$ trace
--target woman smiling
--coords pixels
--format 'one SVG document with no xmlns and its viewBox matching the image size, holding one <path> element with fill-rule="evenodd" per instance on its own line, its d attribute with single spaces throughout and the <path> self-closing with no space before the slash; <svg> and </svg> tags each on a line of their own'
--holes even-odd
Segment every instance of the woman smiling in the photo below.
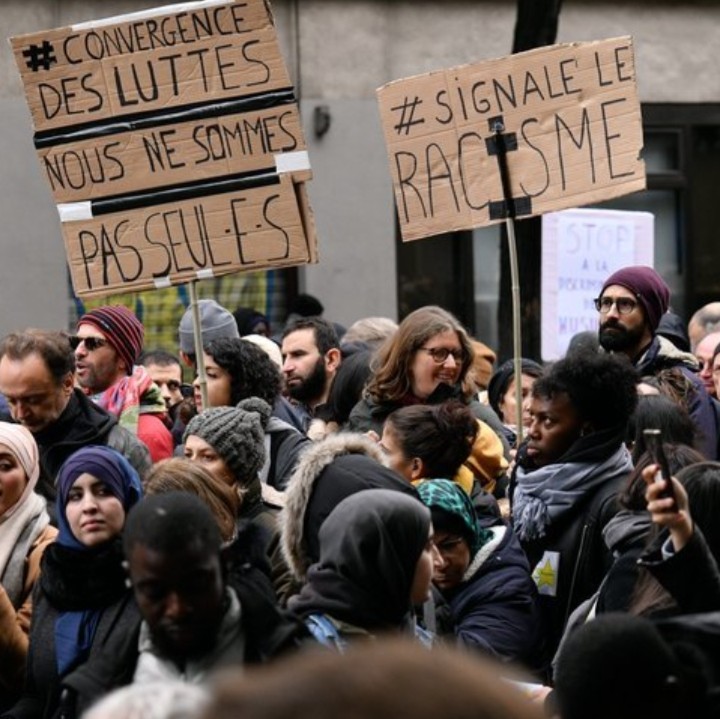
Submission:
<svg viewBox="0 0 720 719">
<path fill-rule="evenodd" d="M 401 407 L 420 404 L 437 404 L 453 398 L 468 404 L 477 418 L 483 420 L 501 437 L 503 433 L 502 423 L 494 412 L 473 398 L 476 389 L 470 375 L 474 354 L 467 332 L 453 315 L 438 306 L 426 306 L 411 313 L 401 322 L 397 331 L 380 348 L 373 364 L 373 375 L 367 385 L 364 396 L 351 411 L 347 429 L 364 432 L 371 430 L 381 437 L 384 421 L 391 412 Z M 506 452 L 510 450 L 502 436 Z"/>
</svg>

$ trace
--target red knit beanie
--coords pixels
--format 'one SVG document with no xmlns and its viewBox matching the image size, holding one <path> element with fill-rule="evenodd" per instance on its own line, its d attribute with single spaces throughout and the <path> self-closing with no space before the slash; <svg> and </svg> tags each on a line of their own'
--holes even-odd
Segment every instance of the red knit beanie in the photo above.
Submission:
<svg viewBox="0 0 720 719">
<path fill-rule="evenodd" d="M 132 374 L 134 366 L 143 348 L 144 338 L 144 330 L 143 326 L 131 310 L 121 305 L 97 307 L 81 317 L 78 323 L 78 327 L 83 324 L 89 324 L 101 331 L 103 335 L 118 354 L 125 362 L 128 374 Z"/>
</svg>

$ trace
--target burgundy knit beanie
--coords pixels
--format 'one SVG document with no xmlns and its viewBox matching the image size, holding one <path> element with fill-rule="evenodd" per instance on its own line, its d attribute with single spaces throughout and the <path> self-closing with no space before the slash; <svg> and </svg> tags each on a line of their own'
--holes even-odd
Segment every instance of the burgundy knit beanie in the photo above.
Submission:
<svg viewBox="0 0 720 719">
<path fill-rule="evenodd" d="M 653 268 L 646 266 L 631 266 L 619 270 L 614 273 L 605 281 L 600 296 L 604 294 L 606 288 L 612 285 L 620 285 L 636 295 L 645 311 L 645 315 L 653 333 L 655 332 L 662 316 L 668 310 L 670 294 L 669 288 L 664 281 Z"/>
<path fill-rule="evenodd" d="M 100 330 L 111 345 L 126 364 L 128 375 L 132 374 L 134 366 L 143 348 L 144 338 L 144 327 L 131 310 L 121 305 L 97 307 L 81 317 L 78 323 L 78 327 L 83 324 L 90 324 Z"/>
</svg>

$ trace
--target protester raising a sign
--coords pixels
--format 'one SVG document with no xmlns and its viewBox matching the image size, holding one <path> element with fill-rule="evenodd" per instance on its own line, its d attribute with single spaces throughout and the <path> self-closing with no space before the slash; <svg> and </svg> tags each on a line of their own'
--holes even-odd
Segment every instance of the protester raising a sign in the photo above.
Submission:
<svg viewBox="0 0 720 719">
<path fill-rule="evenodd" d="M 280 52 L 273 20 L 264 0 L 202 0 L 14 38 L 12 44 L 35 127 L 35 146 L 59 211 L 75 292 L 88 298 L 123 290 L 140 290 L 241 271 L 297 265 L 317 260 L 314 222 L 303 183 L 312 177 L 294 92 Z"/>
<path fill-rule="evenodd" d="M 479 227 L 503 221 L 509 214 L 520 218 L 599 201 L 645 189 L 645 168 L 640 156 L 643 144 L 640 108 L 637 94 L 633 48 L 630 36 L 596 42 L 557 45 L 503 58 L 426 74 L 389 83 L 377 90 L 402 234 L 406 241 L 455 230 Z M 511 197 L 505 198 L 497 161 L 499 134 L 506 148 Z"/>
</svg>

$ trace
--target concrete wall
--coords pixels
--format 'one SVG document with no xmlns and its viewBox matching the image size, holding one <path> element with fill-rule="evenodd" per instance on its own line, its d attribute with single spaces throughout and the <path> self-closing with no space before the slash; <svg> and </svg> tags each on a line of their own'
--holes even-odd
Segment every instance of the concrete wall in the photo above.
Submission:
<svg viewBox="0 0 720 719">
<path fill-rule="evenodd" d="M 301 288 L 319 296 L 337 320 L 346 323 L 368 314 L 396 315 L 394 214 L 387 163 L 374 96 L 375 88 L 391 80 L 440 68 L 507 54 L 511 48 L 515 13 L 515 2 L 392 0 L 277 0 L 273 5 L 280 36 L 292 74 L 301 93 L 305 127 L 315 176 L 309 190 L 319 229 L 320 265 L 300 269 Z M 0 252 L 0 296 L 6 311 L 0 314 L 0 333 L 21 325 L 63 326 L 67 317 L 66 272 L 58 222 L 32 147 L 30 121 L 7 42 L 0 44 L 0 115 L 4 129 L 0 137 Z M 631 34 L 635 39 L 641 100 L 655 102 L 720 102 L 720 59 L 717 30 L 720 25 L 720 3 L 710 1 L 680 4 L 662 0 L 658 2 L 566 2 L 560 20 L 559 41 L 584 40 Z M 3 0 L 3 29 L 8 36 L 163 4 L 145 0 Z M 312 127 L 314 107 L 328 106 L 332 123 L 325 137 L 315 138 Z"/>
</svg>

